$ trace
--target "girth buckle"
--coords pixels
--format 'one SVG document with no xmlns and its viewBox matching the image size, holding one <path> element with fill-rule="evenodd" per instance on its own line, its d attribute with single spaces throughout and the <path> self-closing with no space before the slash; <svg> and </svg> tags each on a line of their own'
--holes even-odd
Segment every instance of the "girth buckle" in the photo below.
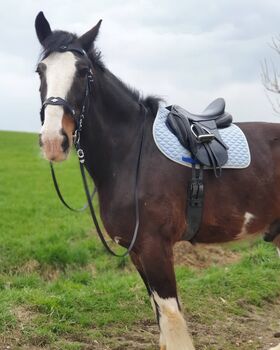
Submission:
<svg viewBox="0 0 280 350">
<path fill-rule="evenodd" d="M 190 205 L 193 207 L 202 207 L 203 203 L 204 190 L 204 186 L 202 180 L 198 179 L 192 179 L 191 183 L 190 184 L 189 193 Z"/>
</svg>

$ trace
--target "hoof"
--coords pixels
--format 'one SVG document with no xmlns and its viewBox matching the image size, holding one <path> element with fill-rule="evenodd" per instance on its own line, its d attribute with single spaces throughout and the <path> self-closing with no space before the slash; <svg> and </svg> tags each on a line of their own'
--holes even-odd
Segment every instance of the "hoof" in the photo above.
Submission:
<svg viewBox="0 0 280 350">
<path fill-rule="evenodd" d="M 268 349 L 270 350 L 280 350 L 280 344 L 278 346 Z"/>
</svg>

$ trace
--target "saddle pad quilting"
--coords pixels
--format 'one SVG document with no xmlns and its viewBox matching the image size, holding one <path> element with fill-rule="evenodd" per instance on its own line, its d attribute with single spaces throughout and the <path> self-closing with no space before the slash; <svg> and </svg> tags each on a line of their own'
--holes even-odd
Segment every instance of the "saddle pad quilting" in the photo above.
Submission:
<svg viewBox="0 0 280 350">
<path fill-rule="evenodd" d="M 168 128 L 165 123 L 169 110 L 163 107 L 159 107 L 153 126 L 153 135 L 155 143 L 161 152 L 167 157 L 173 161 L 186 166 L 191 167 L 195 161 L 191 158 L 191 153 L 181 145 L 177 138 Z M 241 169 L 246 168 L 250 165 L 251 159 L 249 147 L 247 140 L 242 130 L 237 125 L 233 124 L 225 129 L 218 129 L 223 140 L 228 147 L 228 160 L 226 164 L 222 166 L 222 168 L 235 169 Z"/>
</svg>

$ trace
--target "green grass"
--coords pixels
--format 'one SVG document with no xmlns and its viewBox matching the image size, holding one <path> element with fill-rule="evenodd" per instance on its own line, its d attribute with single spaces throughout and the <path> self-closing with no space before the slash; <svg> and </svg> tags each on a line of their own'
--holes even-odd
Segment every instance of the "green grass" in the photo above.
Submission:
<svg viewBox="0 0 280 350">
<path fill-rule="evenodd" d="M 21 348 L 24 344 L 31 347 L 49 345 L 53 349 L 84 349 L 86 344 L 92 344 L 97 341 L 108 345 L 112 344 L 111 336 L 117 337 L 122 334 L 127 327 L 131 327 L 139 321 L 151 322 L 154 318 L 144 286 L 128 260 L 121 260 L 108 256 L 95 235 L 88 212 L 76 214 L 65 209 L 59 201 L 53 187 L 48 164 L 41 159 L 36 135 L 24 133 L 0 132 L 0 311 L 0 333 L 5 339 L 9 339 L 14 349 Z M 248 249 L 248 245 L 234 246 L 229 249 L 239 250 L 243 257 L 240 262 L 226 267 L 212 267 L 203 271 L 196 271 L 183 267 L 177 268 L 177 276 L 181 298 L 188 313 L 202 322 L 211 324 L 216 317 L 225 318 L 229 315 L 242 315 L 246 313 L 246 305 L 254 305 L 259 307 L 279 295 L 280 263 L 272 246 L 258 241 Z M 75 206 L 83 206 L 85 198 L 76 158 L 72 157 L 69 161 L 57 166 L 57 175 L 63 192 L 69 202 Z M 221 297 L 226 302 L 222 311 L 219 302 Z"/>
</svg>

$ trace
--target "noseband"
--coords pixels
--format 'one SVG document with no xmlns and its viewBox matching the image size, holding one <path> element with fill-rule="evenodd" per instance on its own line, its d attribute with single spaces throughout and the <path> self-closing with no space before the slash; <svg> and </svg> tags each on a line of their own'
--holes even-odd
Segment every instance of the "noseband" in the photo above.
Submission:
<svg viewBox="0 0 280 350">
<path fill-rule="evenodd" d="M 85 163 L 85 156 L 80 144 L 80 137 L 83 125 L 83 121 L 88 111 L 89 105 L 89 96 L 92 89 L 94 80 L 91 68 L 87 74 L 87 75 L 84 99 L 80 114 L 77 117 L 75 109 L 68 101 L 60 97 L 50 97 L 43 102 L 40 113 L 42 126 L 45 118 L 45 108 L 49 105 L 62 106 L 65 110 L 75 122 L 75 129 L 73 135 L 73 142 L 75 146 L 79 160 L 81 174 L 88 203 L 82 209 L 74 209 L 66 203 L 59 189 L 52 163 L 50 163 L 52 176 L 55 188 L 59 198 L 64 205 L 69 209 L 73 211 L 82 211 L 88 207 L 89 207 L 91 215 L 99 237 L 107 251 L 114 256 L 123 258 L 130 254 L 136 241 L 138 234 L 140 217 L 139 216 L 138 185 L 140 165 L 142 157 L 142 148 L 144 140 L 145 123 L 147 114 L 147 110 L 143 104 L 139 103 L 141 111 L 143 111 L 144 118 L 142 126 L 140 144 L 136 168 L 136 176 L 134 196 L 135 202 L 135 216 L 136 218 L 134 230 L 130 244 L 126 251 L 122 254 L 115 253 L 109 246 L 100 228 L 93 206 L 92 201 L 93 197 L 96 192 L 95 187 L 92 194 L 90 194 L 85 172 L 84 161 Z M 82 56 L 87 56 L 86 52 L 80 48 L 71 44 L 69 45 L 62 46 L 56 51 L 60 52 L 64 52 L 68 51 L 80 54 Z M 51 52 L 47 52 L 44 56 L 45 59 Z"/>
</svg>

